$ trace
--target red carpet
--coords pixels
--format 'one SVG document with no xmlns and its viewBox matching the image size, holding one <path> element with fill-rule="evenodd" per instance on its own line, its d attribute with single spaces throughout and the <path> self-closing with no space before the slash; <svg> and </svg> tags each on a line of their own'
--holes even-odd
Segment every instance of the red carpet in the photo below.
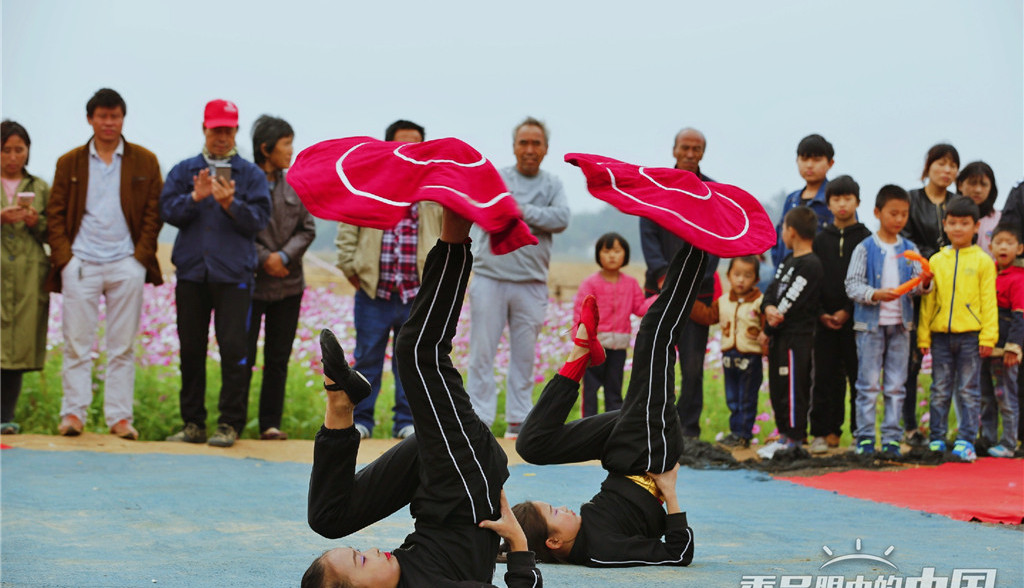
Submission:
<svg viewBox="0 0 1024 588">
<path fill-rule="evenodd" d="M 974 463 L 947 463 L 937 467 L 924 467 L 893 471 L 865 471 L 861 470 L 827 474 L 814 477 L 783 477 L 779 479 L 814 488 L 833 491 L 845 495 L 943 515 L 957 520 L 1015 524 L 1024 523 L 1024 459 L 981 458 Z"/>
</svg>

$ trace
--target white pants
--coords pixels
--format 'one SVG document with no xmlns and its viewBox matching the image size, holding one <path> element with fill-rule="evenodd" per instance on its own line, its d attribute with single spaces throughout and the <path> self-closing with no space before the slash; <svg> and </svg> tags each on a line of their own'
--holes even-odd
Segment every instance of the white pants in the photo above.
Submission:
<svg viewBox="0 0 1024 588">
<path fill-rule="evenodd" d="M 134 345 L 139 326 L 144 291 L 145 268 L 132 256 L 118 261 L 104 264 L 91 263 L 73 257 L 62 271 L 63 295 L 62 329 L 64 340 L 62 380 L 64 393 L 61 410 L 61 417 L 71 414 L 85 422 L 88 408 L 92 401 L 92 348 L 98 333 L 100 295 L 106 299 L 106 327 L 105 331 L 107 363 L 104 391 L 104 409 L 107 426 L 111 426 L 123 419 L 132 422 L 135 368 Z"/>
<path fill-rule="evenodd" d="M 468 288 L 471 311 L 470 356 L 466 387 L 476 412 L 482 421 L 489 426 L 495 421 L 498 394 L 494 369 L 497 348 L 504 328 L 508 323 L 510 352 L 506 390 L 505 414 L 507 423 L 522 423 L 533 406 L 532 396 L 534 385 L 533 376 L 536 342 L 546 314 L 548 299 L 548 285 L 538 282 L 513 282 L 497 280 L 475 275 Z"/>
</svg>

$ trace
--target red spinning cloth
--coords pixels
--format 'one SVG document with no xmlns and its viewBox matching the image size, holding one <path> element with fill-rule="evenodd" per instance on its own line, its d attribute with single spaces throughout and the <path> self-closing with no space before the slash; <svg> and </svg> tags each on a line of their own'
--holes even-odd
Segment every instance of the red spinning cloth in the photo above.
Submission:
<svg viewBox="0 0 1024 588">
<path fill-rule="evenodd" d="M 625 213 L 648 218 L 702 250 L 723 257 L 761 254 L 776 244 L 775 229 L 763 207 L 752 195 L 737 187 L 713 182 L 703 182 L 695 175 L 687 171 L 669 168 L 644 167 L 593 154 L 571 153 L 565 155 L 565 161 L 579 167 L 586 177 L 588 189 L 593 196 L 610 204 Z"/>
<path fill-rule="evenodd" d="M 508 253 L 524 245 L 533 245 L 539 243 L 522 219 L 520 210 L 494 166 L 474 148 L 458 139 L 444 138 L 418 143 L 385 142 L 369 137 L 351 137 L 320 142 L 302 151 L 287 174 L 287 180 L 313 215 L 320 218 L 380 229 L 392 228 L 405 216 L 409 205 L 422 200 L 435 201 L 479 225 L 491 235 L 491 250 L 497 254 Z"/>
<path fill-rule="evenodd" d="M 925 467 L 893 471 L 867 471 L 861 470 L 833 473 L 811 477 L 784 477 L 779 479 L 814 488 L 833 491 L 845 495 L 943 515 L 957 520 L 1021 524 L 1024 520 L 1024 459 L 982 458 L 973 463 L 946 463 L 936 467 Z"/>
</svg>

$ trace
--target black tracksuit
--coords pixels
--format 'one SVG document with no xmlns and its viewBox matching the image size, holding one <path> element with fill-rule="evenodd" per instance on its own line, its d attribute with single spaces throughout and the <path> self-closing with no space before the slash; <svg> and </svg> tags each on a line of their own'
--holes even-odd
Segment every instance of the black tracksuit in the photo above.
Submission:
<svg viewBox="0 0 1024 588">
<path fill-rule="evenodd" d="M 419 293 L 394 348 L 405 360 L 399 364 L 417 431 L 356 474 L 355 470 L 359 436 L 354 427 L 341 430 L 321 429 L 316 437 L 308 503 L 308 518 L 311 528 L 325 537 L 336 538 L 356 532 L 409 505 L 416 529 L 394 553 L 401 567 L 400 586 L 490 586 L 500 539 L 494 532 L 476 526 L 482 519 L 496 520 L 500 514 L 500 492 L 508 475 L 506 455 L 487 428 L 475 414 L 459 374 L 449 357 L 472 263 L 468 245 L 438 242 L 426 259 Z M 505 581 L 509 587 L 542 586 L 532 551 L 510 553 Z"/>
<path fill-rule="evenodd" d="M 783 322 L 776 327 L 766 326 L 764 332 L 771 337 L 769 345 L 769 382 L 770 396 L 778 432 L 795 441 L 803 441 L 807 435 L 808 412 L 812 385 L 813 339 L 820 312 L 820 291 L 823 273 L 822 263 L 813 252 L 799 257 L 789 254 L 777 270 L 774 279 L 764 296 L 762 311 L 769 306 L 776 306 L 784 316 Z"/>
<path fill-rule="evenodd" d="M 830 224 L 817 234 L 812 249 L 822 263 L 824 274 L 821 289 L 821 302 L 822 312 L 831 314 L 843 309 L 849 313 L 849 318 L 841 329 L 835 330 L 819 325 L 815 338 L 814 367 L 814 387 L 812 391 L 810 414 L 810 431 L 813 436 L 841 435 L 845 412 L 844 402 L 848 387 L 850 391 L 850 432 L 856 431 L 855 412 L 856 385 L 858 365 L 855 335 L 852 327 L 853 303 L 846 294 L 845 281 L 851 255 L 856 245 L 871 235 L 871 231 L 860 222 L 842 229 Z"/>
<path fill-rule="evenodd" d="M 539 465 L 577 462 L 598 459 L 610 474 L 602 484 L 601 491 L 580 508 L 581 526 L 568 560 L 572 563 L 594 567 L 614 567 L 648 565 L 688 565 L 693 559 L 693 534 L 683 513 L 667 515 L 655 496 L 624 476 L 671 470 L 677 463 L 683 448 L 683 436 L 674 402 L 675 343 L 692 306 L 708 255 L 687 244 L 675 255 L 659 298 L 643 317 L 636 340 L 632 373 L 623 409 L 564 423 L 578 396 L 579 383 L 558 374 L 548 384 L 524 424 L 515 447 L 526 461 Z"/>
</svg>

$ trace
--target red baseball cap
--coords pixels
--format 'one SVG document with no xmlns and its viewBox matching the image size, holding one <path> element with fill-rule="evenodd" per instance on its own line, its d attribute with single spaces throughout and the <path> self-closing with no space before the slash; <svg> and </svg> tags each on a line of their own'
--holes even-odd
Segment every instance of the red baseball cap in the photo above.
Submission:
<svg viewBox="0 0 1024 588">
<path fill-rule="evenodd" d="M 204 128 L 230 127 L 238 127 L 238 107 L 232 102 L 221 99 L 217 99 L 207 102 L 204 113 Z"/>
</svg>

